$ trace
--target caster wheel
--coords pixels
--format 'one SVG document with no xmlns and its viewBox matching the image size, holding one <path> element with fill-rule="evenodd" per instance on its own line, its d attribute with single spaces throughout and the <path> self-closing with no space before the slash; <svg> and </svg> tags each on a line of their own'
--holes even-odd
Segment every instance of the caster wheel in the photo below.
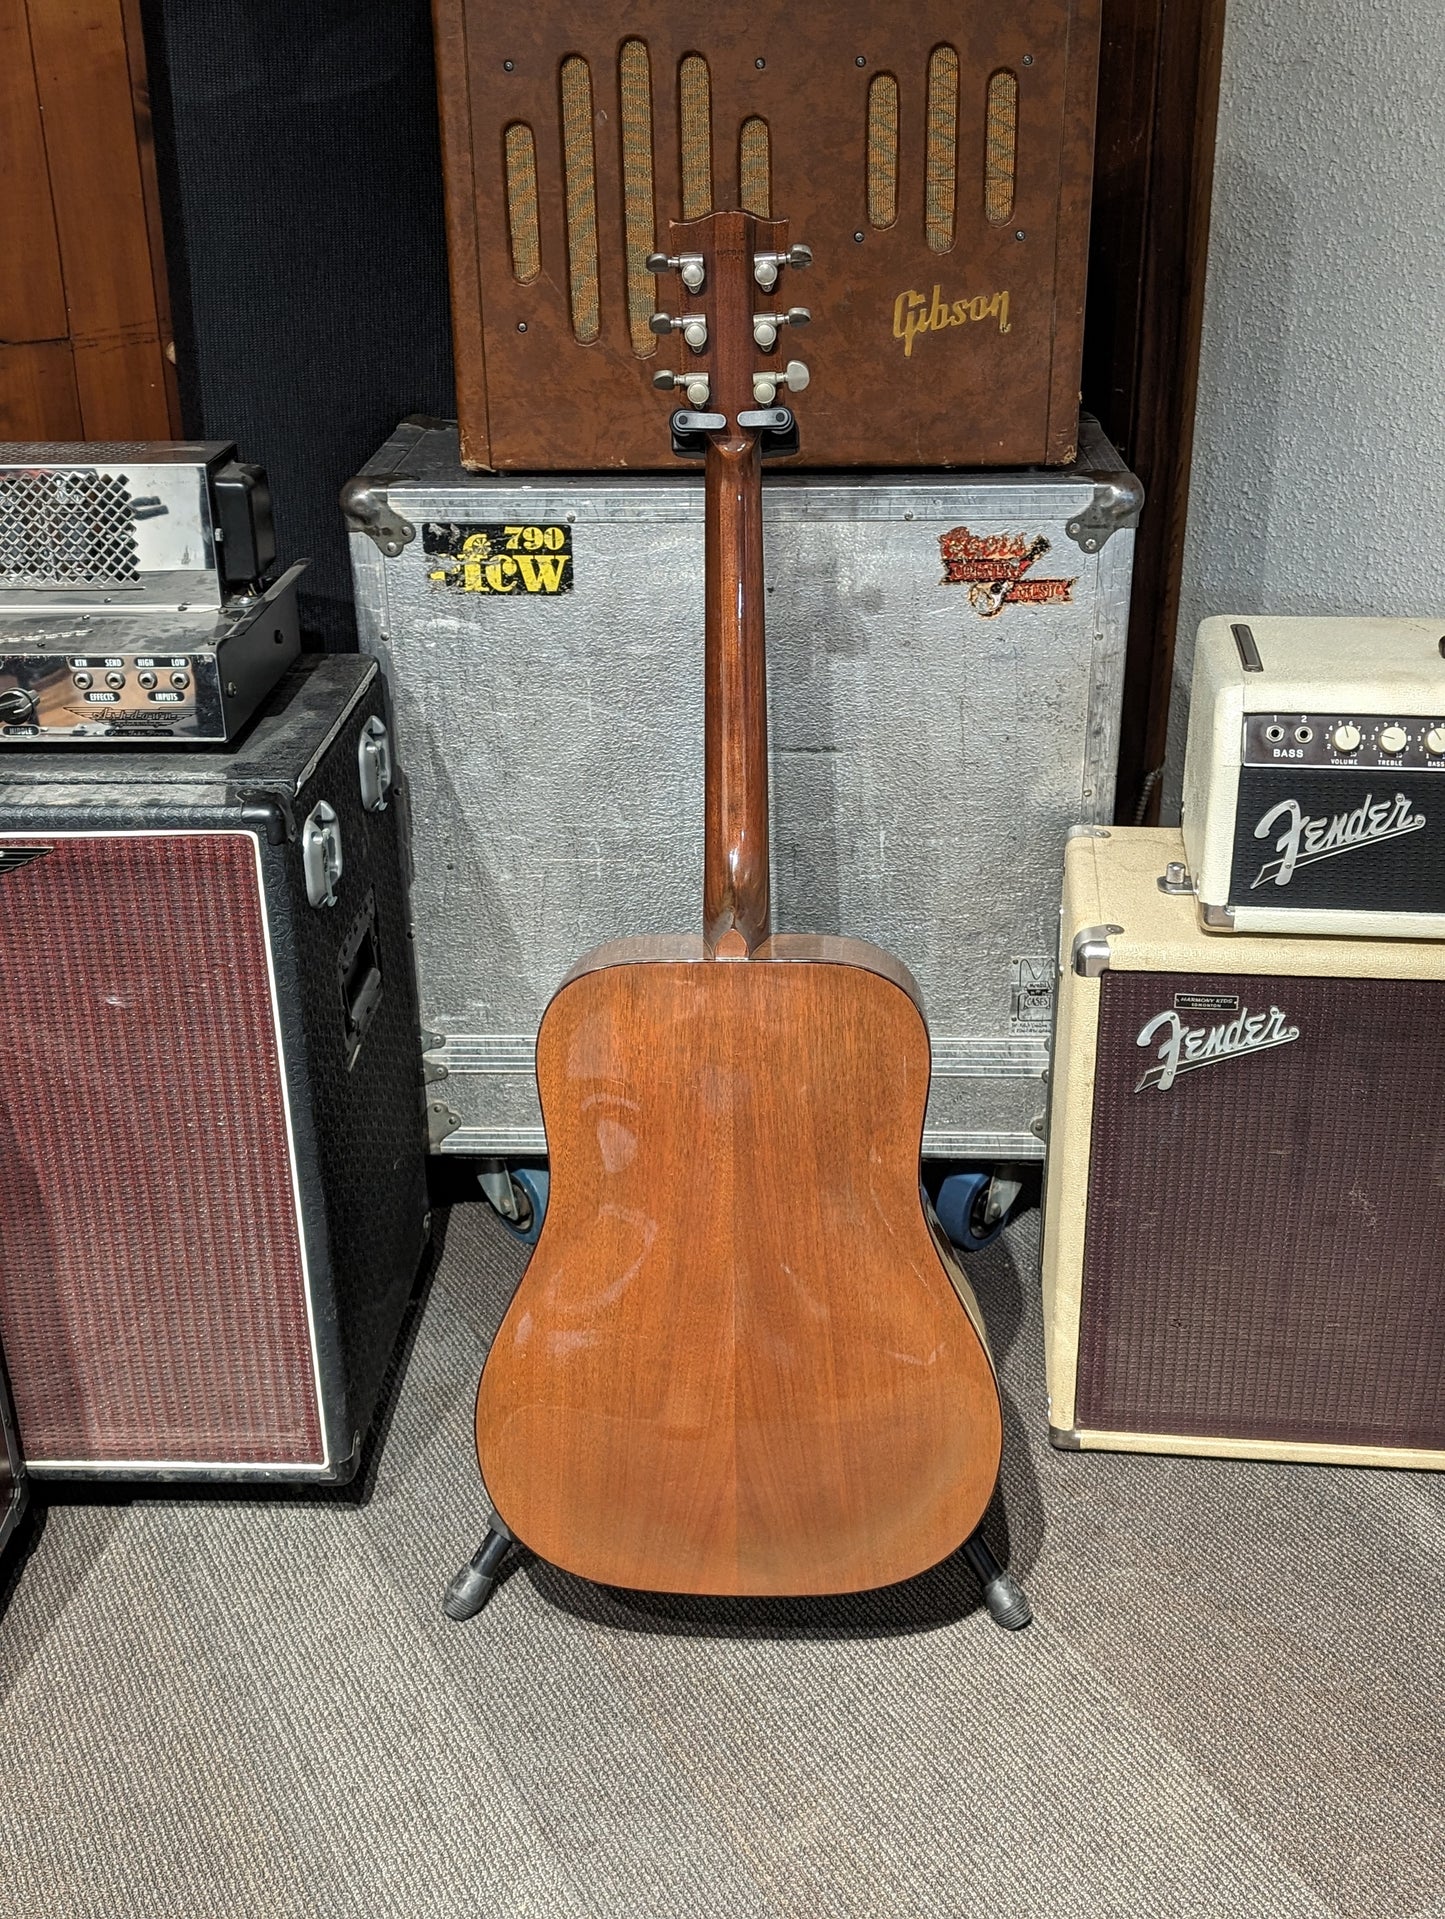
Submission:
<svg viewBox="0 0 1445 1919">
<path fill-rule="evenodd" d="M 550 1181 L 548 1168 L 522 1167 L 512 1170 L 512 1182 L 521 1202 L 519 1219 L 503 1221 L 516 1238 L 529 1245 L 534 1245 L 539 1237 L 547 1206 Z"/>
<path fill-rule="evenodd" d="M 993 1176 L 984 1170 L 952 1173 L 942 1181 L 934 1204 L 939 1221 L 951 1242 L 964 1251 L 978 1251 L 990 1245 L 1001 1233 L 1007 1217 L 1007 1206 L 990 1221 L 988 1213 Z"/>
<path fill-rule="evenodd" d="M 536 1243 L 546 1211 L 549 1188 L 549 1170 L 542 1167 L 509 1168 L 499 1162 L 478 1176 L 484 1194 L 512 1236 L 528 1246 Z"/>
</svg>

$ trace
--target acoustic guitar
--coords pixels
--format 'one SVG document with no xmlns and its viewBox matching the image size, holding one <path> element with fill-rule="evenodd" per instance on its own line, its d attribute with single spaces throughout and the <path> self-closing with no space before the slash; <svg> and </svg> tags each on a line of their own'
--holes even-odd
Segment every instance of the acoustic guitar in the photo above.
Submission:
<svg viewBox="0 0 1445 1919">
<path fill-rule="evenodd" d="M 787 445 L 794 418 L 777 397 L 807 384 L 801 363 L 778 364 L 778 339 L 807 312 L 777 309 L 776 281 L 811 256 L 788 245 L 786 224 L 723 211 L 670 229 L 673 253 L 648 264 L 681 272 L 686 313 L 655 318 L 654 330 L 682 333 L 683 371 L 657 377 L 688 399 L 671 417 L 676 445 L 706 450 L 705 841 L 701 932 L 620 940 L 584 956 L 550 1002 L 539 1030 L 536 1067 L 551 1161 L 550 1199 L 538 1243 L 484 1366 L 475 1416 L 480 1467 L 497 1519 L 487 1544 L 454 1584 L 446 1609 L 459 1617 L 476 1610 L 512 1537 L 567 1571 L 613 1586 L 714 1596 L 835 1594 L 888 1585 L 935 1565 L 972 1536 L 995 1487 L 1002 1441 L 999 1396 L 975 1300 L 920 1192 L 920 1149 L 930 1070 L 930 1044 L 917 988 L 889 953 L 851 938 L 770 933 L 761 458 L 768 439 Z"/>
</svg>

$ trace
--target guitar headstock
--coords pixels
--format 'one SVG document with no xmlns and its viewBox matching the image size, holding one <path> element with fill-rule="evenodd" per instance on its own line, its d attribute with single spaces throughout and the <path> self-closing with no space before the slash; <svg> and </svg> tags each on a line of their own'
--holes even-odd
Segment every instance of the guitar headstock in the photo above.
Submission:
<svg viewBox="0 0 1445 1919">
<path fill-rule="evenodd" d="M 808 247 L 788 244 L 788 222 L 767 220 L 741 212 L 716 212 L 696 221 L 670 223 L 671 254 L 651 254 L 646 264 L 653 273 L 676 272 L 680 285 L 679 312 L 654 314 L 651 330 L 679 342 L 680 365 L 654 374 L 654 386 L 686 396 L 671 418 L 675 451 L 703 453 L 708 439 L 737 441 L 760 435 L 766 452 L 796 452 L 796 427 L 791 407 L 780 402 L 780 394 L 790 398 L 808 386 L 809 370 L 799 359 L 784 359 L 783 341 L 789 329 L 805 325 L 811 316 L 804 306 L 783 307 L 776 291 L 783 272 L 812 263 Z"/>
</svg>

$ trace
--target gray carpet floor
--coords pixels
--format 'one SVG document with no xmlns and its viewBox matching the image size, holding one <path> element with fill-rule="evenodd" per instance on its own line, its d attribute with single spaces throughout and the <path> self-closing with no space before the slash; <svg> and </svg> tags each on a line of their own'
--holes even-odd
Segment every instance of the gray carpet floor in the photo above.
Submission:
<svg viewBox="0 0 1445 1919">
<path fill-rule="evenodd" d="M 439 1615 L 442 1585 L 476 1543 L 482 1510 L 469 1430 L 476 1375 L 523 1258 L 485 1207 L 449 1213 L 362 1493 L 259 1502 L 187 1495 L 52 1504 L 11 1586 L 0 1626 L 0 1911 L 7 1915 L 439 1915 L 544 1915 L 568 1919 L 1107 1919 L 1111 1916 L 1445 1919 L 1445 1627 L 1438 1601 L 1445 1550 L 1445 1481 L 1433 1476 L 1051 1453 L 1044 1439 L 1035 1213 L 971 1264 L 1007 1385 L 1009 1438 L 1002 1498 L 989 1526 L 1032 1594 L 1036 1624 L 1014 1636 L 992 1625 L 958 1562 L 885 1594 L 832 1602 L 681 1602 L 601 1591 L 523 1559 L 479 1619 L 459 1627 Z"/>
</svg>

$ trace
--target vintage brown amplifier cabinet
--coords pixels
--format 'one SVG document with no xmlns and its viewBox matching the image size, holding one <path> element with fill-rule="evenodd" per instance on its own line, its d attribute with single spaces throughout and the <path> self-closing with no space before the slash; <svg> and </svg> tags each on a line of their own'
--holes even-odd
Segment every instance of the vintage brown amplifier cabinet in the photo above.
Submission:
<svg viewBox="0 0 1445 1919">
<path fill-rule="evenodd" d="M 971 466 L 1065 464 L 1075 456 L 1100 12 L 1099 0 L 1032 0 L 976 9 L 924 0 L 909 8 L 718 3 L 699 15 L 656 0 L 578 8 L 549 0 L 507 9 L 489 0 L 434 0 L 463 462 L 481 470 L 654 468 L 672 465 L 664 399 L 648 391 L 654 373 L 706 365 L 676 331 L 654 334 L 648 321 L 660 305 L 680 321 L 677 274 L 648 272 L 647 255 L 667 245 L 669 222 L 732 206 L 790 222 L 790 238 L 813 249 L 812 268 L 778 279 L 778 308 L 812 313 L 804 330 L 785 326 L 758 366 L 798 356 L 812 372 L 800 460 L 807 465 Z"/>
<path fill-rule="evenodd" d="M 1067 848 L 1045 1207 L 1044 1294 L 1051 1435 L 1058 1446 L 1445 1468 L 1445 944 L 1252 934 L 1225 941 L 1199 927 L 1177 831 L 1079 828 Z"/>
<path fill-rule="evenodd" d="M 335 656 L 303 660 L 274 692 L 242 744 L 222 751 L 30 749 L 0 760 L 0 1330 L 22 1448 L 31 1475 L 341 1480 L 354 1471 L 423 1250 L 426 1214 L 422 1077 L 404 881 L 380 674 L 367 659 Z"/>
</svg>

